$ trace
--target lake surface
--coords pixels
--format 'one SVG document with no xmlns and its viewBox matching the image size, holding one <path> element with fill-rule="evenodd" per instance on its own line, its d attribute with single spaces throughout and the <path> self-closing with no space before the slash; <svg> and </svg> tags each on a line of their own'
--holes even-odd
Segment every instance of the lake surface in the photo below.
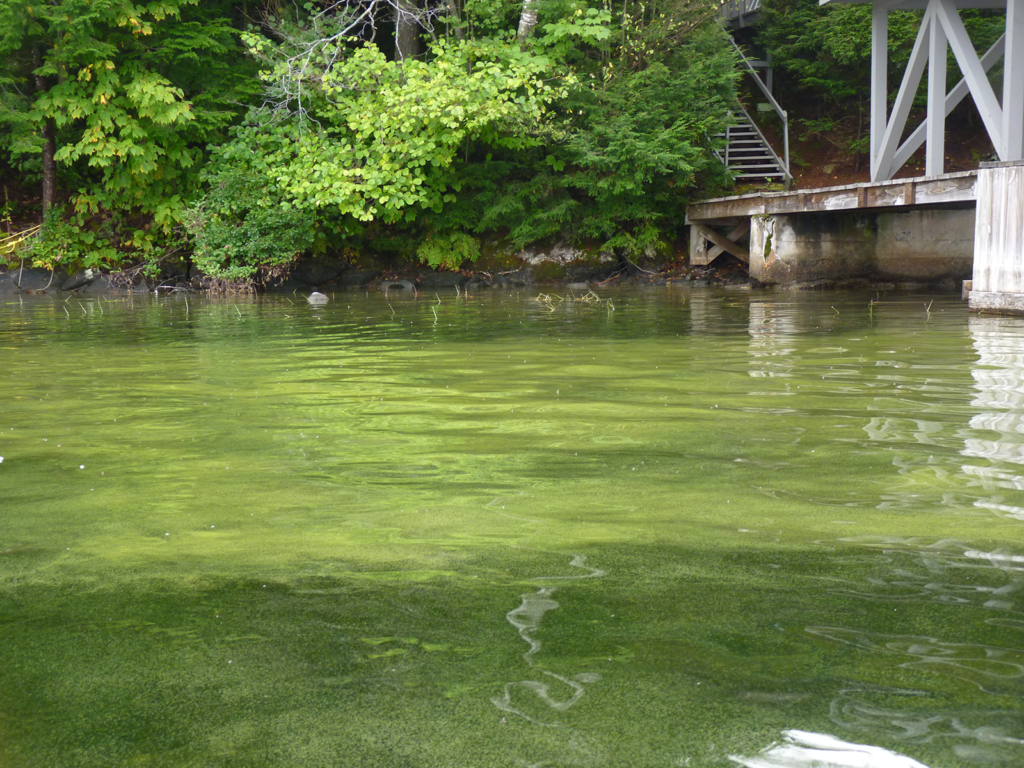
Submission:
<svg viewBox="0 0 1024 768">
<path fill-rule="evenodd" d="M 959 298 L 903 294 L 721 292 L 668 288 L 602 294 L 603 302 L 537 301 L 538 290 L 470 296 L 340 293 L 325 307 L 311 308 L 299 297 L 222 300 L 143 296 L 117 301 L 25 297 L 0 304 L 0 761 L 4 768 L 131 766 L 806 766 L 828 754 L 836 765 L 945 767 L 1024 765 L 1024 321 L 970 316 Z"/>
</svg>

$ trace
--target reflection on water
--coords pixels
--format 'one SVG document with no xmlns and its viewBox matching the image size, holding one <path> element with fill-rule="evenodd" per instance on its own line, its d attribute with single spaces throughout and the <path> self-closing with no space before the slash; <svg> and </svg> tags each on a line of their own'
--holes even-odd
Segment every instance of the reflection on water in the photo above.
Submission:
<svg viewBox="0 0 1024 768">
<path fill-rule="evenodd" d="M 548 708 L 557 712 L 564 712 L 576 704 L 585 693 L 585 684 L 600 681 L 601 675 L 591 672 L 581 672 L 571 677 L 540 668 L 540 673 L 547 677 L 549 681 L 522 680 L 505 684 L 503 696 L 492 698 L 492 702 L 501 711 L 515 715 L 537 725 L 556 726 L 560 723 L 546 721 L 530 715 L 521 707 L 513 703 L 513 692 L 517 689 L 527 690 Z M 521 656 L 530 668 L 538 667 L 533 657 L 542 649 L 542 642 L 535 637 L 545 614 L 558 608 L 559 604 L 552 597 L 557 587 L 542 586 L 536 592 L 522 595 L 522 605 L 506 614 L 506 618 L 530 648 Z M 586 557 L 578 554 L 570 561 L 570 566 L 588 572 L 582 575 L 555 576 L 541 577 L 535 580 L 551 583 L 602 577 L 606 572 L 586 565 Z M 562 695 L 554 691 L 551 681 L 560 682 Z"/>
<path fill-rule="evenodd" d="M 832 736 L 796 730 L 788 730 L 783 733 L 783 743 L 770 746 L 753 758 L 730 756 L 732 761 L 747 768 L 928 768 L 920 762 L 878 747 L 846 742 Z"/>
<path fill-rule="evenodd" d="M 790 377 L 793 365 L 786 358 L 796 353 L 795 336 L 797 331 L 791 305 L 787 303 L 751 300 L 749 312 L 749 325 L 751 366 L 748 372 L 750 376 L 755 378 L 772 377 Z"/>
<path fill-rule="evenodd" d="M 963 471 L 967 474 L 979 478 L 986 489 L 1024 490 L 1024 477 L 1014 467 L 1024 464 L 1024 350 L 1021 345 L 1021 335 L 1024 325 L 1019 318 L 970 317 L 969 326 L 979 363 L 972 369 L 976 392 L 971 404 L 980 411 L 970 419 L 970 427 L 976 434 L 964 440 L 964 457 L 987 460 L 982 464 L 964 464 Z M 1024 514 L 1024 508 L 1001 503 L 999 498 L 978 500 L 979 507 L 1020 519 Z"/>
<path fill-rule="evenodd" d="M 613 310 L 568 302 L 549 308 L 524 291 L 430 297 L 343 293 L 316 309 L 288 299 L 85 302 L 77 313 L 47 299 L 0 305 L 0 764 L 15 766 L 462 766 L 990 766 L 1024 764 L 1024 490 L 1024 326 L 1016 321 L 970 318 L 959 300 L 917 296 L 689 291 L 615 292 Z"/>
</svg>

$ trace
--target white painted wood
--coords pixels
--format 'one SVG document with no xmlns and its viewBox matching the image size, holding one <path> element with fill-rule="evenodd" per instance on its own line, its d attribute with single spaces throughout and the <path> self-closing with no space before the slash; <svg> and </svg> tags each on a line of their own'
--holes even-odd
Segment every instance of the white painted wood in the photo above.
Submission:
<svg viewBox="0 0 1024 768">
<path fill-rule="evenodd" d="M 968 93 L 972 95 L 997 153 L 1002 160 L 1024 159 L 1024 0 L 819 0 L 819 4 L 872 2 L 872 35 L 870 171 L 873 183 L 891 179 L 923 142 L 927 144 L 926 167 L 928 175 L 941 174 L 943 169 L 943 139 L 945 118 Z M 891 11 L 924 8 L 920 29 L 890 116 L 886 120 L 888 15 Z M 959 10 L 967 8 L 1007 8 L 1006 34 L 980 60 L 959 15 Z M 904 143 L 900 142 L 926 64 L 929 64 L 928 118 Z M 947 44 L 951 47 L 964 77 L 947 95 L 944 88 L 945 50 Z M 986 75 L 1001 55 L 1005 57 L 1002 102 L 997 97 Z"/>
<path fill-rule="evenodd" d="M 926 137 L 927 122 L 922 122 L 895 153 L 889 175 L 891 177 L 902 167 L 925 141 Z M 946 95 L 945 106 L 945 117 L 949 115 L 962 100 L 969 94 L 969 90 L 966 79 L 961 79 L 953 89 Z M 981 59 L 982 68 L 987 72 L 1003 57 L 1006 35 L 1004 34 L 988 49 Z"/>
<path fill-rule="evenodd" d="M 734 243 L 739 243 L 741 239 L 749 235 L 750 227 L 750 222 L 749 218 L 744 218 L 740 223 L 726 233 L 725 238 Z M 720 255 L 726 251 L 717 245 L 707 250 L 707 261 L 704 263 L 708 264 Z"/>
<path fill-rule="evenodd" d="M 995 308 L 974 303 L 982 302 L 984 294 L 1024 294 L 1024 162 L 980 169 L 978 176 L 978 195 L 975 234 L 975 249 L 971 309 Z"/>
<path fill-rule="evenodd" d="M 1002 110 L 962 21 L 959 16 L 952 0 L 932 0 L 937 18 L 943 26 L 952 49 L 994 146 L 1001 157 L 1003 144 L 1002 131 Z"/>
<path fill-rule="evenodd" d="M 689 263 L 692 265 L 705 265 L 708 263 L 707 256 L 707 242 L 700 232 L 698 226 L 690 224 L 689 251 Z"/>
<path fill-rule="evenodd" d="M 922 205 L 961 202 L 965 200 L 972 200 L 976 198 L 976 185 L 972 185 L 966 188 L 958 184 L 950 183 L 944 183 L 933 185 L 919 185 L 916 189 L 915 205 Z"/>
<path fill-rule="evenodd" d="M 909 115 L 928 58 L 927 52 L 930 29 L 934 19 L 934 5 L 929 5 L 924 14 L 919 31 L 891 115 L 887 124 L 875 163 L 871 169 L 871 181 L 883 181 L 892 178 L 891 165 Z"/>
<path fill-rule="evenodd" d="M 990 314 L 1015 315 L 1024 315 L 1024 294 L 991 292 L 984 292 L 971 289 L 968 294 L 969 309 L 974 312 Z"/>
<path fill-rule="evenodd" d="M 874 167 L 880 150 L 887 120 L 887 107 L 888 23 L 889 9 L 884 5 L 879 3 L 872 6 L 871 92 L 870 135 L 870 167 Z"/>
<path fill-rule="evenodd" d="M 935 23 L 934 18 L 929 31 L 929 70 L 927 98 L 926 176 L 941 175 L 944 171 L 945 104 L 946 80 L 947 41 L 942 23 Z"/>
<path fill-rule="evenodd" d="M 692 225 L 702 237 L 720 247 L 724 250 L 735 256 L 745 263 L 749 263 L 749 254 L 748 250 L 730 241 L 725 237 L 709 227 L 699 224 Z"/>
<path fill-rule="evenodd" d="M 1003 107 L 1002 131 L 1003 135 L 1003 151 L 999 157 L 1005 161 L 1024 159 L 1024 0 L 1008 0 L 1007 6 L 1006 29 L 1007 44 L 1004 68 Z"/>
<path fill-rule="evenodd" d="M 1001 9 L 1007 7 L 1007 0 L 957 0 L 957 7 L 964 9 Z M 926 8 L 929 0 L 897 0 L 888 3 L 890 11 L 901 10 L 922 10 Z M 846 4 L 862 4 L 868 2 L 875 3 L 881 0 L 819 0 L 819 5 Z"/>
<path fill-rule="evenodd" d="M 877 208 L 916 205 L 920 206 L 949 203 L 972 204 L 976 199 L 977 171 L 962 171 L 935 177 L 924 177 L 847 185 L 808 190 L 761 193 L 716 198 L 693 203 L 687 207 L 686 224 L 709 223 L 732 226 L 738 218 L 750 216 L 849 210 L 861 207 L 862 197 L 868 208 Z"/>
</svg>

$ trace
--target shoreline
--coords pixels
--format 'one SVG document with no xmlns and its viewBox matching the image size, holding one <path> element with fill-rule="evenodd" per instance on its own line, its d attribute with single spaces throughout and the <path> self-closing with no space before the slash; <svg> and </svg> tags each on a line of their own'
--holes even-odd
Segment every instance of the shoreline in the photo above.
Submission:
<svg viewBox="0 0 1024 768">
<path fill-rule="evenodd" d="M 137 278 L 132 282 L 117 274 L 79 272 L 69 275 L 29 267 L 0 271 L 0 297 L 39 295 L 96 298 L 158 293 L 167 294 L 225 296 L 235 295 L 306 296 L 314 292 L 328 294 L 351 291 L 371 291 L 385 294 L 399 292 L 412 294 L 500 289 L 507 288 L 578 292 L 624 287 L 654 287 L 719 288 L 749 291 L 865 290 L 959 292 L 961 287 L 954 281 L 927 282 L 891 281 L 865 277 L 834 281 L 817 281 L 786 286 L 764 285 L 750 278 L 742 264 L 729 263 L 719 266 L 669 265 L 659 270 L 634 267 L 616 272 L 592 270 L 590 275 L 556 280 L 538 278 L 532 265 L 496 273 L 481 271 L 440 272 L 424 269 L 401 271 L 376 271 L 351 269 L 317 283 L 291 277 L 277 284 L 231 288 L 203 285 L 201 277 L 188 280 L 173 276 L 158 280 Z"/>
</svg>

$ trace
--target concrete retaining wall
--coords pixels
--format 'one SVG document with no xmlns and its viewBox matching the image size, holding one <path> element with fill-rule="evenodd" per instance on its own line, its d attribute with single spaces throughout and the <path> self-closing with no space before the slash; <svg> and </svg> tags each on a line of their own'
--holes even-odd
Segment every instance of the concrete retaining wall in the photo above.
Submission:
<svg viewBox="0 0 1024 768">
<path fill-rule="evenodd" d="M 860 278 L 891 281 L 934 282 L 969 279 L 972 273 L 975 227 L 974 205 L 964 209 L 933 209 L 832 212 L 751 216 L 749 275 L 764 283 L 784 285 L 816 281 L 840 281 Z"/>
</svg>

